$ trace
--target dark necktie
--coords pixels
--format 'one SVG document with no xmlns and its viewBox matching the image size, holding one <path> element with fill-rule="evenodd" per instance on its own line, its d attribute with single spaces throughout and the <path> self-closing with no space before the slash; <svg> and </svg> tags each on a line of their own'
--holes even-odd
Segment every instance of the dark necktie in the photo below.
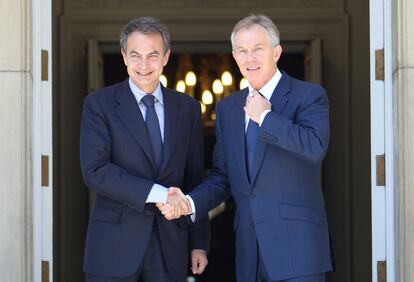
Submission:
<svg viewBox="0 0 414 282">
<path fill-rule="evenodd" d="M 253 162 L 256 144 L 258 131 L 259 127 L 257 123 L 250 119 L 248 125 L 246 132 L 245 139 L 246 137 L 246 152 L 247 170 L 250 182 L 252 180 L 253 166 Z"/>
<path fill-rule="evenodd" d="M 152 145 L 153 156 L 156 163 L 158 169 L 159 169 L 162 161 L 162 141 L 159 123 L 157 115 L 155 110 L 154 103 L 154 99 L 155 99 L 153 95 L 146 94 L 142 99 L 142 101 L 146 107 L 146 117 L 145 121 L 151 141 Z"/>
</svg>

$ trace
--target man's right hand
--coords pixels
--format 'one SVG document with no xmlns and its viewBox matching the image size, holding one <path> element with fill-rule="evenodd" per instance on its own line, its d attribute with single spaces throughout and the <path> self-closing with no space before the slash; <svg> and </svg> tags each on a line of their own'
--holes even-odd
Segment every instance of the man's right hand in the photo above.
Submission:
<svg viewBox="0 0 414 282">
<path fill-rule="evenodd" d="M 178 218 L 184 215 L 191 214 L 192 209 L 190 204 L 188 200 L 182 192 L 178 187 L 170 187 L 168 190 L 168 194 L 167 203 L 164 204 L 160 203 L 155 204 L 159 209 L 166 219 L 170 220 Z"/>
</svg>

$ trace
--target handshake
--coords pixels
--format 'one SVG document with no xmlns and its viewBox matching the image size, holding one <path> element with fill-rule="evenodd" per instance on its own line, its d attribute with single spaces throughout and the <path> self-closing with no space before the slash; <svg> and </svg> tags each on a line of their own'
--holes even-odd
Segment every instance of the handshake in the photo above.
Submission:
<svg viewBox="0 0 414 282">
<path fill-rule="evenodd" d="M 188 215 L 192 213 L 192 208 L 190 203 L 186 196 L 182 192 L 178 187 L 170 187 L 168 190 L 168 197 L 166 203 L 156 203 L 156 205 L 163 215 L 168 220 L 176 219 L 184 215 Z"/>
</svg>

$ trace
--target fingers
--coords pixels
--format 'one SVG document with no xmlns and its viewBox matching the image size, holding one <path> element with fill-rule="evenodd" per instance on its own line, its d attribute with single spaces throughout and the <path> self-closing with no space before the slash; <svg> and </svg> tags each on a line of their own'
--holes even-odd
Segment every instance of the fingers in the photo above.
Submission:
<svg viewBox="0 0 414 282">
<path fill-rule="evenodd" d="M 175 214 L 174 207 L 169 203 L 164 204 L 162 203 L 156 203 L 156 205 L 160 211 L 164 216 L 166 219 L 171 220 L 175 218 Z"/>
<path fill-rule="evenodd" d="M 177 210 L 180 209 L 180 214 L 183 215 L 189 214 L 191 211 L 191 207 L 188 201 L 188 200 L 179 188 L 175 187 L 170 187 L 169 190 L 169 198 L 173 199 L 174 201 L 174 203 L 178 203 L 179 204 L 179 208 L 177 205 Z"/>
<path fill-rule="evenodd" d="M 249 104 L 252 99 L 252 96 L 248 96 L 246 100 L 246 106 Z"/>
<path fill-rule="evenodd" d="M 198 249 L 194 249 L 191 253 L 191 262 L 192 264 L 191 269 L 193 274 L 202 274 L 204 271 L 208 263 L 207 255 L 205 251 L 203 250 Z"/>
<path fill-rule="evenodd" d="M 261 112 L 262 113 L 266 110 L 271 109 L 271 103 L 265 98 L 256 90 L 252 90 L 252 95 L 247 97 L 245 107 L 244 105 L 244 110 L 249 117 L 254 121 L 259 124 Z"/>
<path fill-rule="evenodd" d="M 169 220 L 178 218 L 184 215 L 187 215 L 191 213 L 191 206 L 188 200 L 179 188 L 175 187 L 170 187 L 168 190 L 168 196 L 166 204 L 158 203 L 156 205 L 164 216 L 165 218 Z"/>
<path fill-rule="evenodd" d="M 179 216 L 187 214 L 189 211 L 187 205 L 187 200 L 186 198 L 176 194 L 173 194 L 168 196 L 168 201 L 174 208 L 175 217 L 177 217 L 178 219 Z"/>
<path fill-rule="evenodd" d="M 168 195 L 172 195 L 176 193 L 179 193 L 177 194 L 181 193 L 181 189 L 180 189 L 177 187 L 170 187 L 168 190 Z"/>
<path fill-rule="evenodd" d="M 193 274 L 199 274 L 199 269 L 198 264 L 199 266 L 199 260 L 198 258 L 194 258 L 193 260 L 192 258 L 192 263 L 191 270 Z"/>
</svg>

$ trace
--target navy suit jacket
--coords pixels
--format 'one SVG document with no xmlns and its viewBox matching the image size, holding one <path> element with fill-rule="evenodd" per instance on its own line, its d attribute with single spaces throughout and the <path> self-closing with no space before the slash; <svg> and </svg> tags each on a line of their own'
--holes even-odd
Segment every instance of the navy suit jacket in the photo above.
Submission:
<svg viewBox="0 0 414 282">
<path fill-rule="evenodd" d="M 157 221 L 162 248 L 169 272 L 178 281 L 186 280 L 189 249 L 209 249 L 209 232 L 208 217 L 203 218 L 201 224 L 189 225 L 185 218 L 167 221 L 153 204 L 146 204 L 147 197 L 154 183 L 160 184 L 166 187 L 177 186 L 188 192 L 203 179 L 203 152 L 202 129 L 199 103 L 188 96 L 162 87 L 164 102 L 165 121 L 163 155 L 163 162 L 158 173 L 153 158 L 151 144 L 141 112 L 127 81 L 97 91 L 85 97 L 81 128 L 80 146 L 81 166 L 84 179 L 87 186 L 96 193 L 96 201 L 90 217 L 85 248 L 84 271 L 95 275 L 117 277 L 125 277 L 133 275 L 137 270 L 143 258 L 153 227 L 154 216 Z"/>
<path fill-rule="evenodd" d="M 237 92 L 219 102 L 217 106 L 216 134 L 217 140 L 213 157 L 213 168 L 206 180 L 190 193 L 195 205 L 197 219 L 213 207 L 232 195 L 236 204 L 234 226 L 236 241 L 236 267 L 237 281 L 255 282 L 257 259 L 257 245 L 260 249 L 260 253 L 269 276 L 274 280 L 281 280 L 329 271 L 333 269 L 331 255 L 329 231 L 321 185 L 321 163 L 327 151 L 329 139 L 329 110 L 328 99 L 323 88 L 313 84 L 294 79 L 284 72 L 270 100 L 272 107 L 259 129 L 253 165 L 253 176 L 250 182 L 247 175 L 245 149 L 245 114 L 243 110 L 248 92 L 247 88 Z"/>
</svg>

